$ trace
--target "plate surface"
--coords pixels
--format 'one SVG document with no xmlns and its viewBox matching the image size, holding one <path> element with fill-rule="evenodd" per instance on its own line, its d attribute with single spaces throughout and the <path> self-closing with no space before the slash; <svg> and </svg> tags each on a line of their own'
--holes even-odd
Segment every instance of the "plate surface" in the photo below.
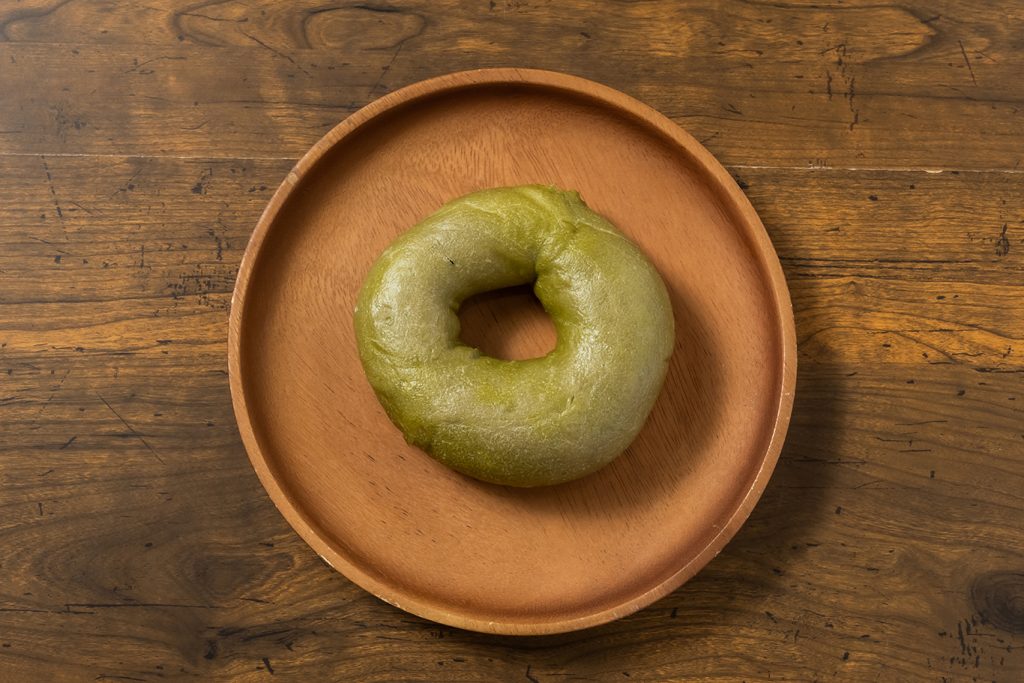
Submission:
<svg viewBox="0 0 1024 683">
<path fill-rule="evenodd" d="M 716 555 L 747 517 L 773 471 L 788 423 L 795 377 L 795 338 L 790 301 L 778 259 L 755 212 L 732 178 L 699 143 L 657 112 L 617 91 L 565 74 L 515 69 L 455 73 L 398 90 L 352 115 L 313 147 L 283 182 L 258 223 L 239 272 L 230 319 L 229 359 L 232 396 L 241 434 L 260 481 L 291 525 L 324 559 L 360 586 L 403 609 L 449 625 L 494 633 L 541 634 L 588 627 L 629 614 L 677 588 Z M 618 225 L 650 257 L 670 288 L 678 339 L 665 387 L 644 429 L 629 450 L 601 471 L 566 485 L 526 490 L 484 484 L 449 470 L 406 442 L 375 399 L 355 350 L 352 313 L 358 289 L 371 264 L 391 240 L 451 199 L 481 188 L 541 182 L 579 191 L 588 204 Z M 553 345 L 552 327 L 531 309 L 527 296 L 479 297 L 464 314 L 464 336 L 512 357 L 540 355 Z"/>
</svg>

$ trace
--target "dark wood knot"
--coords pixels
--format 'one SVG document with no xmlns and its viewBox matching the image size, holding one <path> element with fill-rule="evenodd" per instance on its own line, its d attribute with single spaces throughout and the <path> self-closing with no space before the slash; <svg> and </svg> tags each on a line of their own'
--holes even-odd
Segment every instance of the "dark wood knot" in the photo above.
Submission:
<svg viewBox="0 0 1024 683">
<path fill-rule="evenodd" d="M 1018 634 L 1024 633 L 1024 572 L 997 571 L 980 575 L 974 579 L 971 589 L 971 597 L 976 610 L 985 622 L 1008 632 Z"/>
</svg>

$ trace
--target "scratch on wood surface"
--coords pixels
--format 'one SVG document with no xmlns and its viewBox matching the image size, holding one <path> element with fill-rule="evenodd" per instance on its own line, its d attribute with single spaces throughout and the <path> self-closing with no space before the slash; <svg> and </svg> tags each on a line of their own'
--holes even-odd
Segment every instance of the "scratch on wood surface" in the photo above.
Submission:
<svg viewBox="0 0 1024 683">
<path fill-rule="evenodd" d="M 971 64 L 963 44 L 962 40 L 958 40 L 958 42 L 963 59 L 968 69 L 973 83 L 977 86 L 977 81 Z"/>
<path fill-rule="evenodd" d="M 242 30 L 241 33 L 251 40 L 262 46 L 274 54 L 286 60 L 292 64 L 307 76 L 311 76 L 310 72 L 304 68 L 293 58 L 291 56 L 276 49 L 260 39 Z"/>
<path fill-rule="evenodd" d="M 122 72 L 126 74 L 138 71 L 144 66 L 157 61 L 167 60 L 172 61 L 182 61 L 186 58 L 182 56 L 160 56 L 139 62 L 136 58 L 132 67 Z M 153 73 L 153 70 L 148 70 L 139 71 L 141 74 L 146 75 Z"/>
<path fill-rule="evenodd" d="M 133 428 L 113 407 L 105 398 L 98 394 L 97 395 L 106 406 L 121 422 L 130 433 L 141 441 L 144 446 L 148 449 L 161 464 L 166 464 L 154 448 L 146 441 L 144 437 Z"/>
<path fill-rule="evenodd" d="M 1010 243 L 1007 234 L 1008 224 L 1004 222 L 999 238 L 997 239 L 995 251 L 996 255 L 1001 257 L 1007 255 L 1010 249 Z"/>
<path fill-rule="evenodd" d="M 53 399 L 63 386 L 70 372 L 70 368 L 69 367 L 59 381 L 57 385 L 52 391 L 36 415 L 36 419 L 43 414 Z"/>
<path fill-rule="evenodd" d="M 380 85 L 384 77 L 393 65 L 404 47 L 406 41 L 402 41 L 398 45 L 389 62 L 382 69 L 378 77 L 369 91 L 371 95 L 376 92 L 377 89 Z"/>
<path fill-rule="evenodd" d="M 56 193 L 51 173 L 44 155 L 40 155 L 43 167 L 47 180 L 50 193 L 55 209 L 55 211 L 63 230 L 64 227 L 64 219 L 63 212 Z M 68 239 L 66 229 L 64 235 L 66 240 Z"/>
</svg>

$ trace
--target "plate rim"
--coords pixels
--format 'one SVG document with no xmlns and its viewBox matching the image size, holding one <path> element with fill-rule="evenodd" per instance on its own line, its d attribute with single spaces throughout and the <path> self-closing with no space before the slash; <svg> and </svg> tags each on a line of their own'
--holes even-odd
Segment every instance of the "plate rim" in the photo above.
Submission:
<svg viewBox="0 0 1024 683">
<path fill-rule="evenodd" d="M 272 196 L 258 220 L 241 260 L 231 300 L 228 330 L 228 374 L 233 409 L 245 451 L 264 489 L 292 529 L 329 565 L 358 586 L 395 607 L 441 624 L 486 633 L 510 635 L 540 635 L 567 632 L 595 626 L 632 614 L 674 591 L 697 573 L 724 548 L 747 519 L 763 493 L 777 463 L 792 414 L 797 364 L 795 323 L 790 295 L 778 255 L 758 214 L 729 172 L 699 141 L 654 108 L 611 87 L 568 73 L 526 68 L 504 67 L 454 72 L 413 83 L 374 100 L 340 122 L 312 146 L 293 166 Z M 424 98 L 475 86 L 522 85 L 543 87 L 585 97 L 626 114 L 662 135 L 691 157 L 718 187 L 740 220 L 770 287 L 781 339 L 782 379 L 769 441 L 757 473 L 727 521 L 697 554 L 657 585 L 614 606 L 571 618 L 545 621 L 485 620 L 415 597 L 364 572 L 330 544 L 280 486 L 258 442 L 246 399 L 241 366 L 241 342 L 246 299 L 256 261 L 277 215 L 299 183 L 333 147 L 382 114 Z"/>
</svg>

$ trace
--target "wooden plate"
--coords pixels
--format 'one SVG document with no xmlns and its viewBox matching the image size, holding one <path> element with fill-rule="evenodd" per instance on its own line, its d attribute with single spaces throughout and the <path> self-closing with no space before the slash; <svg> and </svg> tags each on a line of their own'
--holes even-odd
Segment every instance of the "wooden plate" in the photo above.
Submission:
<svg viewBox="0 0 1024 683">
<path fill-rule="evenodd" d="M 254 231 L 237 279 L 230 319 L 229 359 L 232 396 L 240 431 L 257 474 L 288 522 L 327 562 L 366 590 L 407 611 L 453 626 L 494 633 L 539 634 L 586 628 L 634 612 L 677 588 L 717 554 L 751 512 L 776 463 L 790 415 L 796 358 L 792 310 L 781 268 L 760 220 L 731 177 L 700 144 L 660 114 L 620 92 L 576 77 L 543 71 L 496 69 L 452 74 L 410 86 L 375 101 L 340 124 L 306 153 L 276 192 Z M 351 319 L 356 293 L 371 264 L 392 239 L 451 199 L 479 188 L 541 182 L 579 191 L 592 208 L 610 218 L 641 247 L 659 269 L 671 292 L 679 337 L 666 384 L 644 430 L 626 453 L 598 473 L 565 485 L 527 490 L 485 484 L 457 474 L 406 443 L 373 396 L 357 356 Z M 553 330 L 526 294 L 477 298 L 463 315 L 465 338 L 510 357 L 541 355 L 553 345 Z"/>
</svg>

